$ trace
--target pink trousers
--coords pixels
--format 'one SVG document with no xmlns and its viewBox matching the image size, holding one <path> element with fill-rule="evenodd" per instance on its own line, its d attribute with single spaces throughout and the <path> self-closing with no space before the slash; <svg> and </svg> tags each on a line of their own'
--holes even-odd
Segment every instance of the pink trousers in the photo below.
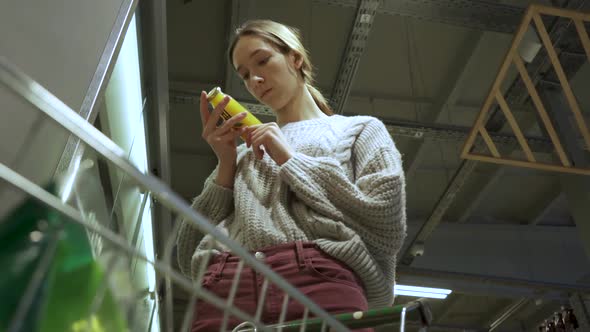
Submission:
<svg viewBox="0 0 590 332">
<path fill-rule="evenodd" d="M 326 311 L 332 314 L 366 311 L 368 306 L 362 283 L 356 274 L 343 263 L 320 250 L 315 244 L 299 241 L 261 249 L 255 253 L 255 257 L 260 260 Z M 244 264 L 233 305 L 254 317 L 259 301 L 263 301 L 261 321 L 267 324 L 278 323 L 285 294 L 280 288 L 269 282 L 265 298 L 260 298 L 264 276 Z M 223 253 L 212 258 L 203 279 L 202 287 L 225 300 L 229 295 L 240 258 L 229 253 Z M 199 300 L 196 305 L 191 331 L 219 331 L 224 316 L 223 312 L 213 305 Z M 285 321 L 302 319 L 305 308 L 295 300 L 289 298 Z M 243 321 L 230 314 L 226 330 L 230 330 Z M 356 331 L 369 332 L 373 329 L 361 329 Z"/>
</svg>

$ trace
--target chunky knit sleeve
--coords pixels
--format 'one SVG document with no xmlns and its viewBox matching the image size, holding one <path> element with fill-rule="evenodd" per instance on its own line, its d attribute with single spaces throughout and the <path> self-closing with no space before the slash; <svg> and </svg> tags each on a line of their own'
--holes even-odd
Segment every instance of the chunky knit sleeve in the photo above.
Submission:
<svg viewBox="0 0 590 332">
<path fill-rule="evenodd" d="M 281 166 L 280 173 L 281 177 L 307 206 L 319 214 L 344 223 L 355 231 L 374 252 L 390 255 L 395 255 L 400 249 L 406 234 L 405 193 L 405 182 L 402 165 L 401 157 L 383 123 L 377 119 L 365 117 L 369 119 L 350 127 L 345 141 L 333 156 L 314 157 L 298 152 L 287 162 Z M 351 163 L 354 174 L 348 174 L 342 166 L 347 163 Z"/>
<path fill-rule="evenodd" d="M 192 204 L 192 208 L 209 219 L 213 224 L 218 224 L 233 212 L 234 206 L 234 197 L 233 190 L 217 185 L 214 180 L 217 177 L 217 167 L 210 176 L 206 180 L 201 194 L 194 199 Z M 191 270 L 191 258 L 203 234 L 195 227 L 186 220 L 182 220 L 182 224 L 179 231 L 177 239 L 177 254 L 179 266 L 181 270 L 185 275 L 190 276 Z"/>
</svg>

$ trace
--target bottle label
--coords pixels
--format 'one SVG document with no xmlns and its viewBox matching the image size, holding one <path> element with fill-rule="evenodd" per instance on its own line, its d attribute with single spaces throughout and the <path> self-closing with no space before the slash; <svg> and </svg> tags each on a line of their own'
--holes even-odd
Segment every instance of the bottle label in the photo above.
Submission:
<svg viewBox="0 0 590 332">
<path fill-rule="evenodd" d="M 232 118 L 232 116 L 225 110 L 221 113 L 221 117 L 226 121 Z M 237 122 L 239 123 L 234 124 L 234 127 L 242 127 L 243 125 L 243 123 L 241 122 Z"/>
</svg>

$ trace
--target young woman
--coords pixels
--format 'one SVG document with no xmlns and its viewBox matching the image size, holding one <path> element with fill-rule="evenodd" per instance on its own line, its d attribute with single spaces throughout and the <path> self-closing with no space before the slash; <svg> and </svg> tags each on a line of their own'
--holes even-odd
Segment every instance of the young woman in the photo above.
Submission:
<svg viewBox="0 0 590 332">
<path fill-rule="evenodd" d="M 229 58 L 250 93 L 258 100 L 273 109 L 277 121 L 237 130 L 233 126 L 244 117 L 240 114 L 216 126 L 226 99 L 209 115 L 205 91 L 201 95 L 202 137 L 208 142 L 218 158 L 218 166 L 204 184 L 203 192 L 192 202 L 194 209 L 209 218 L 240 244 L 328 312 L 333 313 L 352 312 L 392 304 L 396 256 L 406 235 L 405 186 L 401 157 L 383 123 L 377 119 L 369 116 L 346 117 L 333 114 L 321 93 L 312 86 L 312 65 L 296 29 L 268 20 L 249 21 L 239 28 L 229 50 Z M 208 234 L 198 243 L 199 232 L 187 223 L 182 224 L 178 239 L 178 259 L 182 272 L 194 278 L 201 261 L 209 254 L 206 250 L 210 245 L 215 248 L 203 281 L 203 287 L 223 298 L 228 296 L 239 259 L 223 248 Z M 265 300 L 261 320 L 267 324 L 278 321 L 284 294 L 271 284 L 264 299 L 259 299 L 263 277 L 246 266 L 242 272 L 234 306 L 254 315 L 259 300 Z M 198 301 L 192 331 L 219 330 L 224 314 L 211 305 Z M 286 320 L 302 319 L 304 307 L 291 300 Z M 236 146 L 236 140 L 242 134 L 246 134 L 246 143 Z M 241 322 L 233 316 L 227 327 L 231 328 Z"/>
</svg>

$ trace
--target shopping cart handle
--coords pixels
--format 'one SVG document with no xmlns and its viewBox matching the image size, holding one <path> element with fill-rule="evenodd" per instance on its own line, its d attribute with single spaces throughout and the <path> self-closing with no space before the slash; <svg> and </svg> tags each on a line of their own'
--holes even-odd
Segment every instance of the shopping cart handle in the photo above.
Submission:
<svg viewBox="0 0 590 332">
<path fill-rule="evenodd" d="M 420 315 L 421 322 L 423 326 L 430 326 L 433 320 L 433 316 L 431 308 L 429 304 L 425 299 L 422 298 L 415 301 L 414 302 L 418 303 L 418 308 Z"/>
<path fill-rule="evenodd" d="M 339 314 L 332 316 L 349 328 L 354 329 L 370 327 L 375 327 L 382 325 L 394 323 L 399 321 L 402 311 L 411 312 L 416 311 L 420 316 L 422 326 L 430 326 L 433 318 L 432 312 L 430 306 L 425 299 L 419 299 L 408 303 L 395 306 L 369 310 L 364 312 L 358 312 Z M 293 331 L 299 331 L 302 325 L 306 326 L 306 331 L 322 331 L 323 319 L 312 318 L 304 321 L 300 320 L 286 322 L 282 324 L 272 325 L 268 327 L 275 328 L 281 328 L 284 332 Z"/>
</svg>

